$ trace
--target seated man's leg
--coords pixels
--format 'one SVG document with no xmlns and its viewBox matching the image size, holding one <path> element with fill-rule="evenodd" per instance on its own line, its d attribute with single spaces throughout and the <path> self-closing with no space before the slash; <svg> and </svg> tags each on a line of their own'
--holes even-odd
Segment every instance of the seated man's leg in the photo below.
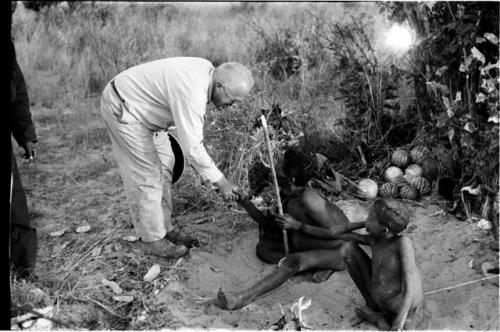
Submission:
<svg viewBox="0 0 500 332">
<path fill-rule="evenodd" d="M 217 299 L 215 303 L 218 307 L 229 310 L 235 310 L 243 307 L 257 299 L 261 295 L 265 294 L 281 285 L 290 277 L 299 272 L 311 269 L 327 269 L 340 270 L 345 269 L 345 265 L 339 250 L 313 250 L 309 251 L 296 253 L 290 255 L 284 259 L 275 271 L 244 291 L 236 293 L 229 293 L 220 288 Z"/>
<path fill-rule="evenodd" d="M 288 231 L 288 236 L 290 240 L 291 246 L 291 250 L 294 252 L 300 252 L 312 250 L 325 249 L 339 249 L 346 242 L 342 240 L 329 240 L 317 238 L 297 231 L 291 230 L 293 231 Z M 328 280 L 331 275 L 336 271 L 332 269 L 327 269 L 323 270 L 314 271 L 312 275 L 312 281 L 318 283 Z M 338 269 L 337 271 L 345 270 L 343 269 Z"/>
<path fill-rule="evenodd" d="M 375 311 L 380 311 L 370 294 L 371 286 L 371 273 L 372 275 L 371 261 L 370 257 L 356 244 L 352 242 L 346 242 L 340 249 L 342 257 L 346 264 L 347 270 L 357 287 L 360 291 L 366 302 L 366 305 L 371 309 Z"/>
</svg>

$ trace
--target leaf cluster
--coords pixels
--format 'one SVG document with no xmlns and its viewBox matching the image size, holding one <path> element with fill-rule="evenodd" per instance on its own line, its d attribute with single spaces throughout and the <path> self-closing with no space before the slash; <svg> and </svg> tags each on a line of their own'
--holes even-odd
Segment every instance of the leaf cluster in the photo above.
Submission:
<svg viewBox="0 0 500 332">
<path fill-rule="evenodd" d="M 437 2 L 433 4 L 399 3 L 384 3 L 381 8 L 390 13 L 390 18 L 401 22 L 407 19 L 413 27 L 422 34 L 418 50 L 418 58 L 414 60 L 416 72 L 425 77 L 429 102 L 437 106 L 429 123 L 432 127 L 426 134 L 437 144 L 439 149 L 452 156 L 452 162 L 440 172 L 453 178 L 457 185 L 454 191 L 457 198 L 461 188 L 472 181 L 482 183 L 491 189 L 491 193 L 498 192 L 499 147 L 498 143 L 499 93 L 499 7 L 497 3 L 487 2 Z M 425 72 L 419 71 L 422 67 L 426 68 Z M 451 164 L 457 165 L 450 169 Z"/>
</svg>

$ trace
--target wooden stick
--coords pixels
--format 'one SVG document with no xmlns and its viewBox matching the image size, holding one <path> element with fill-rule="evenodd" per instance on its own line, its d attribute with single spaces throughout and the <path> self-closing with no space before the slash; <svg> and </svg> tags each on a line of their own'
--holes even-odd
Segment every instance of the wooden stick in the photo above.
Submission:
<svg viewBox="0 0 500 332">
<path fill-rule="evenodd" d="M 277 200 L 278 210 L 280 215 L 283 215 L 283 209 L 281 201 L 278 183 L 273 159 L 273 153 L 271 147 L 267 124 L 266 120 L 264 115 L 261 115 L 261 120 L 264 132 L 264 135 L 267 147 L 268 154 L 271 171 L 275 192 Z M 285 254 L 287 257 L 289 254 L 289 250 L 287 233 L 285 229 L 282 229 L 283 235 Z"/>
<path fill-rule="evenodd" d="M 454 286 L 448 287 L 443 288 L 431 291 L 424 293 L 424 295 L 427 295 L 443 291 L 448 290 L 449 290 L 467 285 L 482 281 L 494 278 L 498 278 L 500 275 L 497 274 L 497 275 L 486 277 L 471 281 L 462 283 Z"/>
</svg>

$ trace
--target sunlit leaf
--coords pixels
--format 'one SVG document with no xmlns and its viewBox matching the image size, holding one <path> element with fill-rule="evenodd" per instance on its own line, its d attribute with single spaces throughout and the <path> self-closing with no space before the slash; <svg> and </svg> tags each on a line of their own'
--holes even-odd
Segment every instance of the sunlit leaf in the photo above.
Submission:
<svg viewBox="0 0 500 332">
<path fill-rule="evenodd" d="M 447 97 L 443 96 L 442 98 L 443 102 L 444 105 L 447 110 L 451 108 L 451 105 L 449 99 Z"/>
<path fill-rule="evenodd" d="M 430 82 L 426 82 L 427 86 L 432 89 L 435 94 L 437 90 L 438 91 L 443 94 L 448 94 L 449 92 L 449 90 L 447 86 L 437 82 L 433 81 L 428 81 Z"/>
<path fill-rule="evenodd" d="M 124 236 L 123 239 L 124 240 L 128 242 L 134 242 L 138 240 L 139 238 L 139 237 L 131 235 L 127 235 L 129 236 Z"/>
<path fill-rule="evenodd" d="M 444 72 L 448 69 L 448 66 L 443 66 L 439 68 L 435 73 L 438 77 L 441 77 Z"/>
<path fill-rule="evenodd" d="M 65 232 L 65 230 L 63 229 L 61 230 L 49 233 L 50 236 L 53 237 L 58 237 L 62 236 Z"/>
<path fill-rule="evenodd" d="M 161 271 L 161 269 L 159 265 L 158 264 L 154 264 L 148 271 L 145 275 L 144 274 L 143 280 L 147 282 L 150 282 L 157 278 Z"/>
<path fill-rule="evenodd" d="M 88 232 L 91 228 L 91 226 L 89 225 L 85 225 L 77 227 L 76 232 L 79 233 L 83 233 Z"/>
<path fill-rule="evenodd" d="M 497 36 L 491 33 L 485 33 L 484 36 L 487 40 L 496 45 L 498 45 L 499 40 Z"/>
<path fill-rule="evenodd" d="M 475 188 L 474 188 L 471 186 L 466 186 L 460 189 L 462 190 L 460 191 L 464 191 L 469 193 L 469 194 L 477 196 L 480 192 L 480 187 L 478 186 Z"/>
<path fill-rule="evenodd" d="M 465 126 L 464 125 L 464 130 L 470 133 L 473 133 L 475 131 L 474 124 L 471 122 L 467 122 Z"/>
<path fill-rule="evenodd" d="M 448 137 L 451 143 L 453 142 L 453 137 L 454 139 L 455 132 L 453 128 L 451 128 L 448 133 Z"/>
<path fill-rule="evenodd" d="M 102 284 L 110 288 L 113 292 L 113 293 L 117 294 L 121 294 L 123 291 L 120 286 L 116 282 L 107 280 L 108 279 L 103 278 L 102 280 Z"/>
<path fill-rule="evenodd" d="M 485 58 L 483 54 L 475 47 L 474 46 L 471 50 L 473 57 L 478 60 L 483 64 L 485 63 Z"/>
<path fill-rule="evenodd" d="M 122 295 L 120 296 L 113 296 L 113 300 L 117 301 L 118 302 L 122 302 L 129 303 L 133 301 L 134 300 L 134 296 L 128 295 Z"/>
<path fill-rule="evenodd" d="M 477 103 L 481 103 L 486 101 L 486 95 L 485 95 L 482 93 L 478 93 L 476 94 L 476 98 L 475 102 Z"/>
<path fill-rule="evenodd" d="M 486 90 L 487 93 L 493 93 L 497 91 L 496 82 L 496 80 L 492 78 L 490 79 L 482 79 L 481 84 L 481 88 L 485 90 Z"/>
<path fill-rule="evenodd" d="M 492 122 L 496 124 L 500 123 L 499 122 L 499 116 L 497 115 L 493 115 L 495 116 L 491 116 L 488 118 L 488 122 Z"/>
<path fill-rule="evenodd" d="M 469 71 L 469 68 L 472 63 L 474 59 L 474 55 L 472 54 L 470 54 L 465 60 L 463 64 L 464 64 L 465 68 L 464 72 Z"/>
<path fill-rule="evenodd" d="M 490 221 L 485 219 L 482 219 L 477 223 L 477 227 L 484 230 L 490 230 L 492 227 L 492 225 Z"/>
<path fill-rule="evenodd" d="M 500 60 L 493 64 L 488 64 L 488 65 L 481 69 L 481 75 L 483 75 L 483 76 L 487 74 L 489 70 L 493 69 L 494 68 L 500 68 Z"/>
</svg>

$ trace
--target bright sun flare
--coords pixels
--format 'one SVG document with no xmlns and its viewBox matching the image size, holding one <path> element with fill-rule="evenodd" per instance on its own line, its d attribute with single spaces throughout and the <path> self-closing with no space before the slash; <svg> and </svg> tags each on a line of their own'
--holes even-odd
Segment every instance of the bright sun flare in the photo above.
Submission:
<svg viewBox="0 0 500 332">
<path fill-rule="evenodd" d="M 403 51 L 408 49 L 412 44 L 414 40 L 412 34 L 410 30 L 398 24 L 394 24 L 391 28 L 386 35 L 386 45 L 396 51 Z"/>
</svg>

